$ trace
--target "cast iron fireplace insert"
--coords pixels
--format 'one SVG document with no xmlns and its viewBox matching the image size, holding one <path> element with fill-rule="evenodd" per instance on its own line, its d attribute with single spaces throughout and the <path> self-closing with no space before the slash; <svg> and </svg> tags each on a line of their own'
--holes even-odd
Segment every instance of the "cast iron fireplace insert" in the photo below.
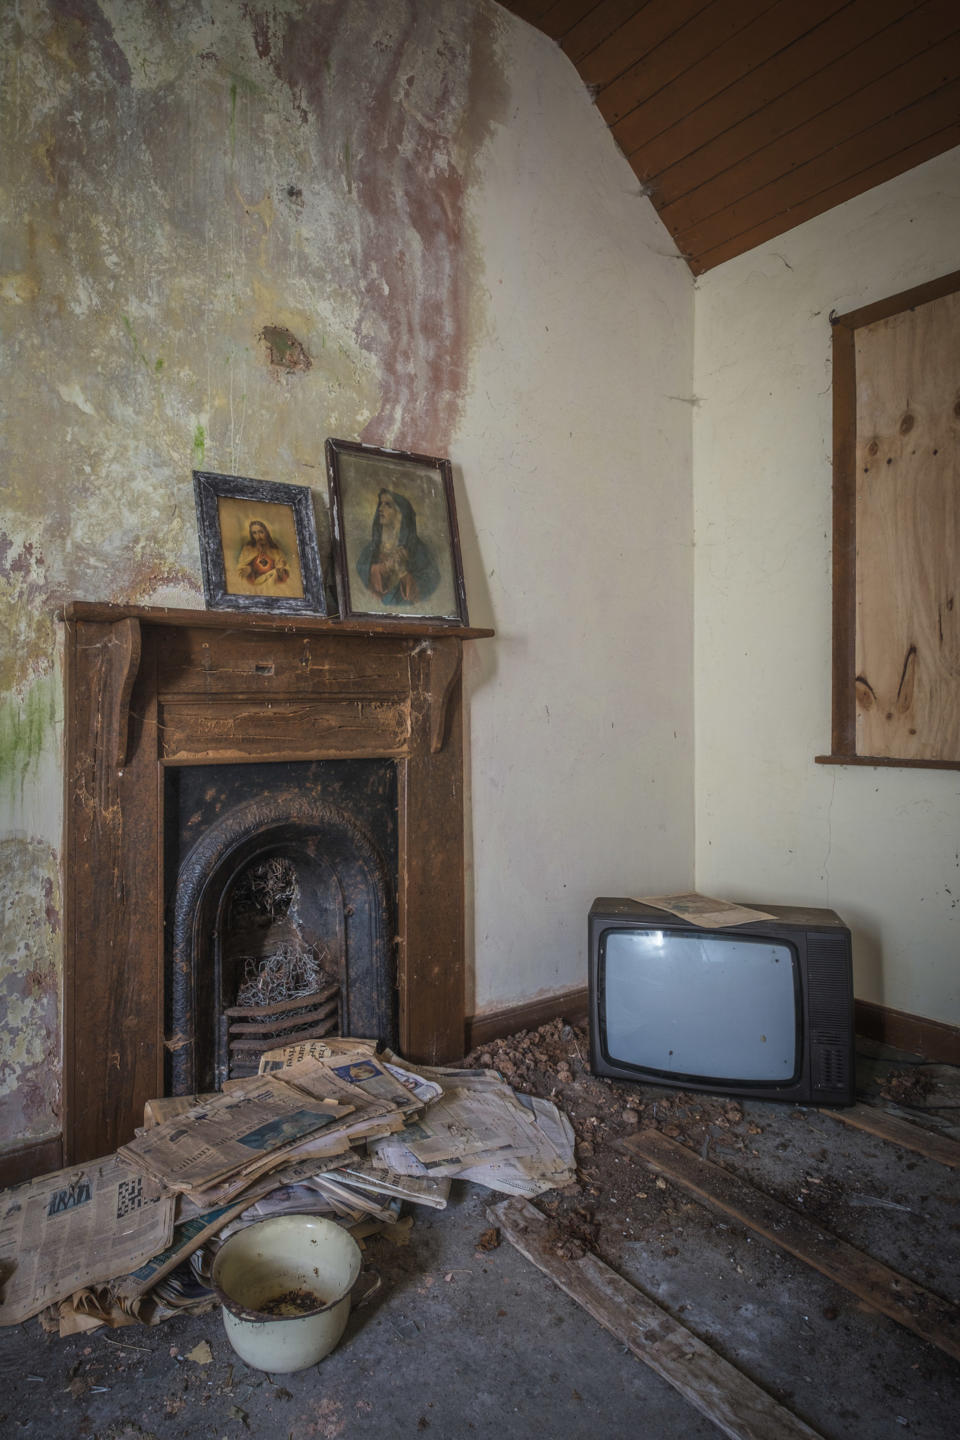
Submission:
<svg viewBox="0 0 960 1440">
<path fill-rule="evenodd" d="M 261 1053 L 282 1043 L 334 1034 L 366 1036 L 396 1047 L 395 928 L 397 880 L 397 791 L 395 763 L 385 760 L 351 760 L 173 767 L 165 771 L 167 945 L 165 966 L 166 1092 L 181 1095 L 220 1089 L 224 1081 L 256 1073 Z"/>
</svg>

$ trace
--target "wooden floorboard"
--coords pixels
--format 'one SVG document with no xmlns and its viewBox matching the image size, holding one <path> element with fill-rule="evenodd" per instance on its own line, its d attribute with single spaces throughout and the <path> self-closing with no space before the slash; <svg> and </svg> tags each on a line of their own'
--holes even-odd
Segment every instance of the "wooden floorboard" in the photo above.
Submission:
<svg viewBox="0 0 960 1440">
<path fill-rule="evenodd" d="M 701 1159 L 686 1147 L 651 1129 L 619 1141 L 623 1149 L 700 1201 L 729 1216 L 841 1286 L 873 1308 L 955 1358 L 960 1360 L 960 1309 L 825 1230 L 802 1215 L 712 1162 Z"/>
<path fill-rule="evenodd" d="M 640 1360 L 652 1369 L 732 1440 L 816 1440 L 818 1433 L 781 1405 L 645 1295 L 589 1253 L 577 1260 L 561 1259 L 549 1243 L 550 1222 L 528 1202 L 514 1198 L 488 1206 L 488 1216 L 515 1248 L 551 1279 Z"/>
<path fill-rule="evenodd" d="M 906 1149 L 954 1169 L 960 1168 L 960 1143 L 947 1136 L 938 1134 L 873 1106 L 858 1104 L 840 1109 L 823 1109 L 820 1113 L 854 1128 Z"/>
</svg>

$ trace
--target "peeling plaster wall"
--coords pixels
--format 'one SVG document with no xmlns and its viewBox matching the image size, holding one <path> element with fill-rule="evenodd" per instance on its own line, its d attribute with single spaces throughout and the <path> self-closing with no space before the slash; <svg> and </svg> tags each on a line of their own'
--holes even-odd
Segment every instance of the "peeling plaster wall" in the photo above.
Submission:
<svg viewBox="0 0 960 1440">
<path fill-rule="evenodd" d="M 843 314 L 957 269 L 960 210 L 960 155 L 958 148 L 701 277 L 696 302 L 695 462 L 696 538 L 697 877 L 699 889 L 733 898 L 831 906 L 854 929 L 855 991 L 862 999 L 947 1023 L 960 1024 L 960 777 L 955 771 L 817 766 L 813 756 L 829 752 L 831 704 L 832 385 L 830 312 Z"/>
<path fill-rule="evenodd" d="M 0 308 L 5 491 L 0 504 L 0 892 L 6 920 L 0 966 L 1 1148 L 57 1134 L 60 1037 L 59 863 L 62 709 L 56 606 L 71 598 L 202 607 L 192 467 L 313 486 L 323 547 L 328 543 L 322 440 L 330 434 L 453 457 L 473 621 L 494 623 L 502 638 L 469 655 L 474 868 L 468 898 L 477 939 L 468 1010 L 584 981 L 582 930 L 591 893 L 645 882 L 689 884 L 692 852 L 689 505 L 690 279 L 559 49 L 487 0 L 281 0 L 249 7 L 222 0 L 27 0 L 0 10 Z"/>
<path fill-rule="evenodd" d="M 4 958 L 0 974 L 0 1012 L 4 1023 L 3 1044 L 0 1053 L 0 1136 L 36 1138 L 39 1120 L 58 1115 L 59 1093 L 58 974 L 60 922 L 60 901 L 57 856 L 50 845 L 13 836 L 0 842 L 0 954 Z"/>
</svg>

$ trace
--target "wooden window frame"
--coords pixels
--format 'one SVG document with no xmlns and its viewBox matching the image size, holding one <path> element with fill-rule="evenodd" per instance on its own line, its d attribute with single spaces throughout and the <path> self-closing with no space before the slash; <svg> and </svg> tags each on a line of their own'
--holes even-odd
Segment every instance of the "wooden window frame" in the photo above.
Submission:
<svg viewBox="0 0 960 1440">
<path fill-rule="evenodd" d="M 856 747 L 856 643 L 857 549 L 856 511 L 857 493 L 857 411 L 856 332 L 864 327 L 960 291 L 960 271 L 955 271 L 934 280 L 843 315 L 831 315 L 833 347 L 833 617 L 831 754 L 816 756 L 816 763 L 959 770 L 960 759 L 904 758 L 858 754 Z"/>
</svg>

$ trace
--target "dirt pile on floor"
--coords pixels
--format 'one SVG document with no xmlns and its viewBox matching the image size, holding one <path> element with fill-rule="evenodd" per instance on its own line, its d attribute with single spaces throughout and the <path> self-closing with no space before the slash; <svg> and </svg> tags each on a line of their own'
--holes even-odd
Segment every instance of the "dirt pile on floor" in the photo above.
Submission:
<svg viewBox="0 0 960 1440">
<path fill-rule="evenodd" d="M 554 1249 L 565 1258 L 576 1258 L 590 1248 L 612 1261 L 624 1240 L 660 1241 L 669 1254 L 679 1197 L 634 1157 L 618 1148 L 617 1141 L 641 1128 L 655 1128 L 703 1156 L 720 1160 L 722 1151 L 742 1151 L 762 1129 L 746 1118 L 740 1103 L 724 1098 L 610 1080 L 590 1072 L 588 1027 L 556 1019 L 533 1031 L 522 1031 L 474 1050 L 464 1060 L 466 1067 L 496 1069 L 515 1090 L 551 1099 L 569 1116 L 576 1135 L 577 1181 L 562 1192 L 549 1192 L 534 1203 L 551 1218 Z"/>
<path fill-rule="evenodd" d="M 874 1083 L 878 1088 L 876 1094 L 881 1100 L 888 1100 L 905 1107 L 924 1107 L 937 1090 L 936 1082 L 921 1067 L 911 1067 L 904 1069 L 893 1069 L 885 1075 L 876 1077 Z"/>
</svg>

